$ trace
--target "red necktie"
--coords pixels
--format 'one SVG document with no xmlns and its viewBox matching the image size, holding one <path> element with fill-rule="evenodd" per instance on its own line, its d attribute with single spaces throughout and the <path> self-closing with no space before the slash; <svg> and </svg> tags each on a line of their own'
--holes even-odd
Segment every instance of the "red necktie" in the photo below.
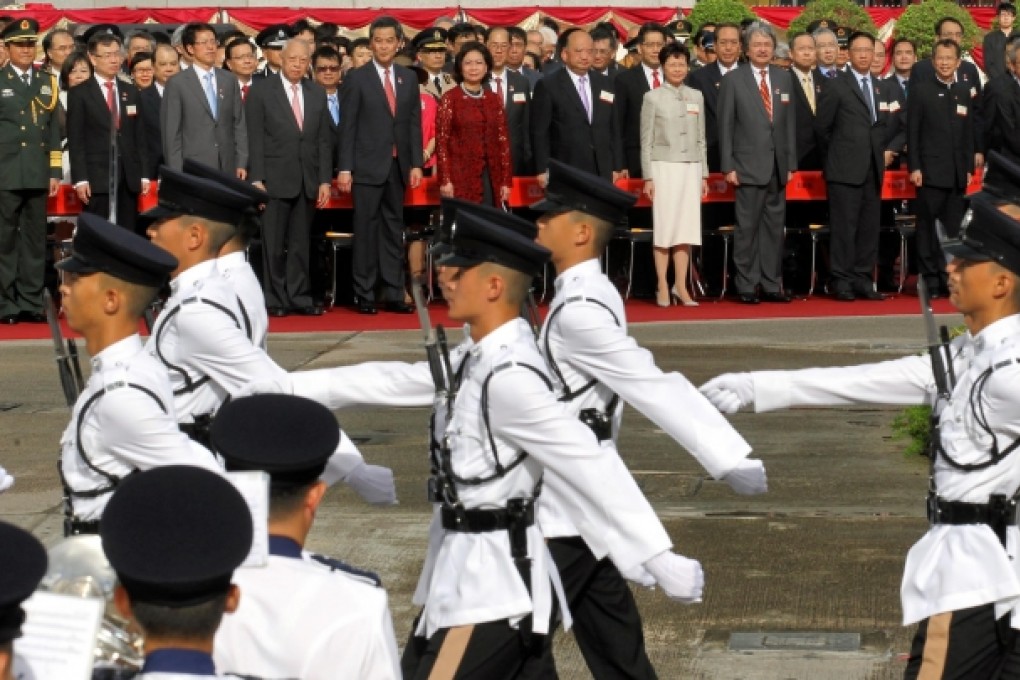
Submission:
<svg viewBox="0 0 1020 680">
<path fill-rule="evenodd" d="M 116 98 L 114 84 L 112 81 L 108 81 L 103 85 L 107 88 L 106 101 L 107 105 L 112 115 L 114 122 L 114 126 L 119 129 L 119 115 L 116 102 Z"/>
<path fill-rule="evenodd" d="M 246 97 L 248 93 L 250 85 L 246 84 L 241 86 L 241 93 L 242 103 L 246 102 Z"/>
<path fill-rule="evenodd" d="M 656 89 L 661 86 L 661 82 L 659 76 L 658 70 L 654 69 L 652 72 L 652 86 L 651 84 L 652 89 Z"/>
<path fill-rule="evenodd" d="M 771 122 L 773 116 L 772 105 L 767 78 L 767 72 L 765 69 L 761 69 L 760 92 L 767 114 Z"/>
<path fill-rule="evenodd" d="M 389 68 L 384 69 L 384 89 L 391 113 L 394 117 L 396 113 L 396 97 L 390 74 Z"/>
<path fill-rule="evenodd" d="M 501 104 L 505 105 L 504 95 L 504 91 L 502 85 L 502 77 L 496 76 L 494 79 L 496 83 L 496 93 L 499 99 Z"/>
</svg>

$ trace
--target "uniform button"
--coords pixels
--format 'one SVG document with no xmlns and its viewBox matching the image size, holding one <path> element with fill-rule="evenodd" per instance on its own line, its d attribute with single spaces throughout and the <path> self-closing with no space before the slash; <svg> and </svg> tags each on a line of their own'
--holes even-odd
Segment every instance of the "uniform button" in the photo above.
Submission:
<svg viewBox="0 0 1020 680">
<path fill-rule="evenodd" d="M 26 130 L 25 126 L 21 126 L 20 130 L 24 131 Z"/>
<path fill-rule="evenodd" d="M 27 145 L 27 143 L 23 142 L 21 143 L 22 147 L 26 147 Z"/>
</svg>

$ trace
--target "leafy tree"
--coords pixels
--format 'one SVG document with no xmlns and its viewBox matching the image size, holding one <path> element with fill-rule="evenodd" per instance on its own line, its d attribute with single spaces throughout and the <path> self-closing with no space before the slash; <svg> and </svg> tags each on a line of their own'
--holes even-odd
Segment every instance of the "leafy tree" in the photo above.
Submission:
<svg viewBox="0 0 1020 680">
<path fill-rule="evenodd" d="M 866 31 L 873 35 L 877 35 L 877 28 L 868 13 L 853 0 L 812 0 L 807 3 L 803 12 L 792 22 L 788 29 L 789 35 L 799 32 L 803 32 L 812 21 L 823 19 L 829 19 L 835 22 L 839 26 L 854 30 Z"/>
<path fill-rule="evenodd" d="M 692 24 L 695 32 L 707 23 L 721 23 L 725 22 L 739 24 L 742 20 L 757 18 L 741 0 L 698 0 L 687 18 Z"/>
<path fill-rule="evenodd" d="M 961 45 L 964 51 L 970 50 L 974 44 L 980 43 L 982 34 L 969 12 L 953 2 L 946 0 L 925 0 L 921 3 L 909 6 L 897 21 L 895 31 L 896 37 L 908 38 L 914 42 L 918 50 L 918 58 L 930 58 L 936 38 L 935 33 L 935 24 L 944 17 L 951 17 L 960 22 L 964 29 L 964 37 Z"/>
</svg>

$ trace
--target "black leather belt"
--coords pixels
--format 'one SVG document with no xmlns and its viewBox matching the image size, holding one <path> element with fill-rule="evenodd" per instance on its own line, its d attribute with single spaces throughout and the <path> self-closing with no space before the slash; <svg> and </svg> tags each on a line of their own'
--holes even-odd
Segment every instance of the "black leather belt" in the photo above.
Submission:
<svg viewBox="0 0 1020 680">
<path fill-rule="evenodd" d="M 483 533 L 521 527 L 527 527 L 534 524 L 534 505 L 532 501 L 523 502 L 517 501 L 517 507 L 495 510 L 464 509 L 445 506 L 441 508 L 441 519 L 443 528 L 452 531 L 462 533 Z"/>
<path fill-rule="evenodd" d="M 953 525 L 965 525 L 984 524 L 990 526 L 1005 546 L 1005 529 L 1016 521 L 1016 500 L 1003 495 L 992 495 L 988 503 L 984 504 L 945 500 L 929 492 L 927 503 L 927 517 L 932 524 Z"/>
<path fill-rule="evenodd" d="M 100 526 L 100 521 L 96 520 L 86 521 L 68 518 L 64 519 L 64 537 L 79 535 L 95 535 L 99 534 Z"/>
</svg>

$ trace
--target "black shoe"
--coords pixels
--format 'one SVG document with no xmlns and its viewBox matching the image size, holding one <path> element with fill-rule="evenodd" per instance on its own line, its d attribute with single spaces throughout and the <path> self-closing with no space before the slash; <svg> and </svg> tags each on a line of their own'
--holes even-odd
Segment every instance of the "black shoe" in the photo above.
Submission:
<svg viewBox="0 0 1020 680">
<path fill-rule="evenodd" d="M 46 323 L 47 319 L 44 313 L 38 312 L 21 311 L 18 315 L 18 320 L 31 323 Z"/>
<path fill-rule="evenodd" d="M 849 290 L 839 290 L 834 293 L 834 297 L 837 301 L 850 302 L 854 301 L 856 298 L 855 294 Z"/>
<path fill-rule="evenodd" d="M 281 318 L 287 316 L 287 310 L 282 307 L 267 307 L 267 313 L 269 317 Z"/>
<path fill-rule="evenodd" d="M 291 311 L 297 315 L 308 316 L 321 316 L 323 313 L 323 308 L 320 306 L 315 304 L 292 309 Z"/>
<path fill-rule="evenodd" d="M 16 314 L 3 315 L 5 316 L 0 317 L 0 324 L 7 325 L 12 325 L 17 324 L 19 320 L 19 316 Z"/>
<path fill-rule="evenodd" d="M 737 295 L 738 301 L 743 304 L 755 305 L 759 303 L 759 298 L 753 293 L 741 293 Z"/>
<path fill-rule="evenodd" d="M 358 313 L 368 315 L 373 315 L 377 314 L 377 309 L 372 301 L 360 301 L 358 304 Z"/>
<path fill-rule="evenodd" d="M 410 314 L 414 313 L 415 309 L 413 306 L 401 301 L 392 301 L 386 303 L 385 306 L 386 311 L 402 314 Z"/>
<path fill-rule="evenodd" d="M 761 300 L 765 302 L 778 303 L 789 303 L 793 300 L 789 295 L 781 291 L 776 292 L 764 292 L 761 297 Z"/>
<path fill-rule="evenodd" d="M 865 289 L 856 291 L 856 297 L 868 300 L 877 301 L 885 300 L 887 297 L 883 294 L 872 289 Z"/>
</svg>

